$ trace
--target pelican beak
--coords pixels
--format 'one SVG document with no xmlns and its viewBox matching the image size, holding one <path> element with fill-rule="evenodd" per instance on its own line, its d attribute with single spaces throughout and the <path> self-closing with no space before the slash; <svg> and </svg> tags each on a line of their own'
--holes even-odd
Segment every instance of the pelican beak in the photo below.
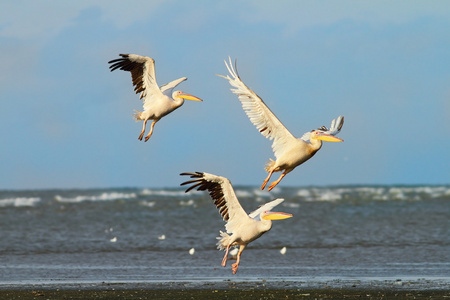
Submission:
<svg viewBox="0 0 450 300">
<path fill-rule="evenodd" d="M 262 218 L 266 220 L 278 220 L 285 219 L 293 217 L 293 215 L 291 214 L 280 212 L 267 212 Z"/>
<path fill-rule="evenodd" d="M 318 139 L 323 141 L 332 142 L 342 142 L 343 140 L 332 135 L 327 134 L 323 133 L 319 133 L 319 134 L 311 138 L 313 138 Z"/>
<path fill-rule="evenodd" d="M 178 95 L 180 97 L 188 100 L 199 101 L 203 101 L 203 100 L 192 95 L 182 92 L 182 93 Z"/>
</svg>

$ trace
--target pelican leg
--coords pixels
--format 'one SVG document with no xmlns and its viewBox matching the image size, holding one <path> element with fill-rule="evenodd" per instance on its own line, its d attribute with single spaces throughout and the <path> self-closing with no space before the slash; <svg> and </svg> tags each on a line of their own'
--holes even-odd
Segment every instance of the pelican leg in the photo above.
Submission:
<svg viewBox="0 0 450 300">
<path fill-rule="evenodd" d="M 274 169 L 272 169 L 269 173 L 265 180 L 264 181 L 261 187 L 261 190 L 265 190 L 264 189 L 266 185 L 270 179 L 274 171 Z"/>
<path fill-rule="evenodd" d="M 245 245 L 240 245 L 238 254 L 237 255 L 237 259 L 236 263 L 232 264 L 232 267 L 233 275 L 236 274 L 237 270 L 239 266 L 241 254 L 243 251 L 245 247 Z"/>
<path fill-rule="evenodd" d="M 148 120 L 149 119 L 145 119 L 143 123 L 143 127 L 141 132 L 138 138 L 140 140 L 142 140 L 143 136 L 145 132 L 146 124 Z"/>
<path fill-rule="evenodd" d="M 145 141 L 146 143 L 151 136 L 153 131 L 153 130 L 155 123 L 156 125 L 157 120 L 154 120 L 151 125 L 150 131 L 149 134 L 145 137 Z"/>
<path fill-rule="evenodd" d="M 229 244 L 226 249 L 226 251 L 223 259 L 221 264 L 224 268 L 226 265 L 226 264 L 228 256 L 229 249 L 231 245 L 232 244 Z"/>
<path fill-rule="evenodd" d="M 268 189 L 268 191 L 270 191 L 283 179 L 286 174 L 286 172 L 283 172 L 279 178 L 279 179 L 275 181 L 272 183 L 271 184 Z"/>
</svg>

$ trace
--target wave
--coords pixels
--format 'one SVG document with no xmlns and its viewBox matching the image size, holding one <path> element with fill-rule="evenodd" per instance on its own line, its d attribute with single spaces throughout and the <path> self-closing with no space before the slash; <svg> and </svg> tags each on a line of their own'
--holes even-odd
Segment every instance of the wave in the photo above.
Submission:
<svg viewBox="0 0 450 300">
<path fill-rule="evenodd" d="M 183 189 L 183 191 L 175 190 L 167 190 L 161 189 L 155 190 L 149 189 L 145 189 L 140 192 L 140 195 L 147 196 L 160 196 L 173 197 L 177 197 L 190 196 L 190 193 L 185 193 Z"/>
<path fill-rule="evenodd" d="M 106 192 L 99 195 L 81 195 L 73 197 L 63 197 L 59 195 L 55 195 L 55 200 L 59 202 L 70 203 L 77 203 L 87 201 L 109 201 L 125 199 L 132 199 L 137 197 L 138 196 L 134 193 L 122 193 L 114 192 L 106 193 Z"/>
<path fill-rule="evenodd" d="M 450 185 L 430 186 L 346 186 L 324 187 L 278 187 L 271 192 L 263 191 L 256 187 L 250 186 L 235 187 L 236 196 L 243 201 L 252 201 L 264 203 L 277 198 L 284 198 L 287 202 L 318 201 L 330 202 L 349 201 L 410 201 L 433 200 L 450 200 Z M 139 189 L 73 190 L 64 190 L 58 191 L 54 190 L 34 191 L 19 191 L 12 193 L 10 191 L 0 192 L 0 207 L 28 207 L 37 206 L 48 201 L 56 201 L 62 203 L 73 203 L 130 200 L 138 200 L 140 205 L 152 207 L 159 203 L 159 200 L 173 198 L 180 206 L 194 206 L 193 199 L 196 203 L 201 200 L 209 201 L 208 194 L 201 191 L 192 191 L 186 194 L 182 188 L 168 189 L 152 189 Z"/>
<path fill-rule="evenodd" d="M 42 200 L 38 197 L 19 197 L 17 198 L 0 199 L 0 207 L 7 207 L 11 206 L 16 207 L 29 207 L 33 206 Z"/>
<path fill-rule="evenodd" d="M 153 201 L 141 201 L 140 204 L 141 206 L 150 207 L 150 208 L 155 206 L 155 202 Z"/>
<path fill-rule="evenodd" d="M 450 198 L 450 187 L 446 186 L 420 186 L 418 187 L 360 187 L 338 188 L 301 188 L 296 191 L 296 196 L 305 201 L 328 201 L 351 200 L 380 200 L 384 201 L 401 200 L 417 200 L 445 198 Z"/>
<path fill-rule="evenodd" d="M 196 204 L 194 200 L 191 199 L 187 201 L 180 201 L 179 204 L 181 206 L 195 206 L 195 204 Z"/>
</svg>

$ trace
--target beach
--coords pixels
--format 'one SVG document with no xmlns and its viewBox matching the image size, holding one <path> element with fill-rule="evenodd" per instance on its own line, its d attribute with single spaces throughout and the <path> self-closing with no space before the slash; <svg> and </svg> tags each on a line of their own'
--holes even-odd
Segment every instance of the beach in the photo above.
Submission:
<svg viewBox="0 0 450 300">
<path fill-rule="evenodd" d="M 126 284 L 117 283 L 113 284 L 106 283 L 96 284 L 80 284 L 62 285 L 58 287 L 54 285 L 33 285 L 0 289 L 0 299 L 129 299 L 355 299 L 444 299 L 450 297 L 450 288 L 448 284 L 438 284 L 431 287 L 429 282 L 412 282 L 400 284 L 396 282 L 375 282 L 360 284 L 357 280 L 352 282 L 341 281 L 332 283 L 330 287 L 325 283 L 316 283 L 309 286 L 304 283 L 259 281 L 255 282 L 222 282 L 218 283 L 182 282 L 152 283 Z"/>
</svg>

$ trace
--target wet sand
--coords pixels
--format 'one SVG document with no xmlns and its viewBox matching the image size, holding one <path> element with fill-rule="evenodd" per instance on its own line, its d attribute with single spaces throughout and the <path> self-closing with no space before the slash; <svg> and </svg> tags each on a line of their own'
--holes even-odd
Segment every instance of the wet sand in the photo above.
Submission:
<svg viewBox="0 0 450 300">
<path fill-rule="evenodd" d="M 0 298 L 3 299 L 107 299 L 211 299 L 350 299 L 354 298 L 363 299 L 444 299 L 450 297 L 450 292 L 438 291 L 410 291 L 406 292 L 390 291 L 358 290 L 340 290 L 336 289 L 322 290 L 211 290 L 146 290 L 141 289 L 137 290 L 57 290 L 9 291 L 0 291 Z"/>
<path fill-rule="evenodd" d="M 355 298 L 366 299 L 450 299 L 450 288 L 447 284 L 427 286 L 426 282 L 416 283 L 376 282 L 361 284 L 355 283 L 341 282 L 340 286 L 336 284 L 326 284 L 303 286 L 300 282 L 297 286 L 294 282 L 284 282 L 268 283 L 264 281 L 254 282 L 229 282 L 205 282 L 201 283 L 183 282 L 153 283 L 127 283 L 76 284 L 64 284 L 60 285 L 54 284 L 42 284 L 6 286 L 0 287 L 0 299 L 124 299 L 351 299 Z"/>
</svg>

